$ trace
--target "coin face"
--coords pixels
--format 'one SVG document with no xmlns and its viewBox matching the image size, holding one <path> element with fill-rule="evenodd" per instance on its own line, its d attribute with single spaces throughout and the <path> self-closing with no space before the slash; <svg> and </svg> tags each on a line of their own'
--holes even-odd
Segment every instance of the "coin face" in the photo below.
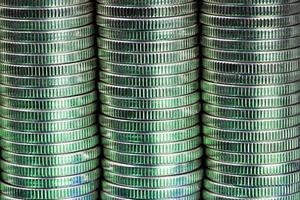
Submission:
<svg viewBox="0 0 300 200">
<path fill-rule="evenodd" d="M 237 0 L 205 0 L 202 4 L 200 21 L 202 29 L 201 43 L 203 47 L 202 51 L 203 59 L 202 64 L 204 68 L 201 82 L 203 106 L 203 113 L 202 118 L 205 150 L 207 155 L 206 166 L 206 178 L 204 182 L 204 188 L 203 199 L 209 200 L 275 199 L 273 200 L 299 198 L 299 155 L 299 117 L 298 108 L 300 93 L 298 88 L 300 77 L 296 75 L 299 71 L 299 42 L 289 42 L 299 37 L 299 5 L 297 1 L 257 0 L 244 2 Z"/>
</svg>

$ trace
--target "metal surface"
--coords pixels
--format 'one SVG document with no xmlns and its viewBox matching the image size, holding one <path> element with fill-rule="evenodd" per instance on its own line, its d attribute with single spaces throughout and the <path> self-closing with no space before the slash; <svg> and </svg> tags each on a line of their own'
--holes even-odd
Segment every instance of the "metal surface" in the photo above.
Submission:
<svg viewBox="0 0 300 200">
<path fill-rule="evenodd" d="M 100 152 L 98 130 L 96 117 L 97 105 L 96 82 L 95 84 L 97 62 L 95 56 L 95 44 L 93 20 L 93 10 L 94 4 L 90 1 L 84 0 L 50 1 L 46 0 L 38 1 L 12 1 L 0 0 L 0 85 L 0 121 L 2 158 L 1 163 L 1 199 L 13 200 L 24 199 L 56 199 L 97 200 L 100 172 L 98 159 Z"/>
<path fill-rule="evenodd" d="M 229 0 L 205 0 L 202 4 L 200 18 L 202 25 L 202 35 L 201 39 L 203 60 L 202 64 L 204 68 L 201 82 L 203 106 L 204 113 L 202 117 L 205 151 L 207 155 L 203 198 L 205 200 L 252 200 L 256 199 L 275 200 L 294 200 L 299 199 L 300 169 L 300 145 L 299 141 L 300 131 L 300 115 L 298 106 L 300 101 L 300 66 L 299 38 L 300 34 L 299 1 L 295 0 L 255 0 L 251 1 Z"/>
<path fill-rule="evenodd" d="M 192 0 L 160 1 L 131 1 L 99 0 L 97 5 L 98 45 L 98 55 L 100 62 L 99 84 L 98 88 L 100 92 L 101 110 L 99 121 L 101 126 L 102 144 L 104 148 L 104 156 L 103 165 L 104 175 L 103 186 L 101 195 L 103 199 L 199 199 L 199 193 L 203 176 L 201 160 L 202 154 L 199 121 L 200 104 L 199 83 L 199 57 L 197 15 L 197 2 Z"/>
</svg>

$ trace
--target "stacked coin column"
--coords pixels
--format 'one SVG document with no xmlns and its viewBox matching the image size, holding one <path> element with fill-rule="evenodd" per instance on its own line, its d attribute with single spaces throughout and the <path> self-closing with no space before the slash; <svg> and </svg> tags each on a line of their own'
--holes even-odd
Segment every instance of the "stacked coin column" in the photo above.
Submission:
<svg viewBox="0 0 300 200">
<path fill-rule="evenodd" d="M 203 67 L 204 67 L 202 84 L 204 107 L 203 123 L 204 127 L 204 142 L 206 147 L 207 161 L 206 179 L 204 184 L 205 190 L 203 200 L 230 200 L 253 199 L 292 200 L 300 199 L 300 148 L 299 141 L 300 131 L 299 127 L 300 121 L 300 66 L 300 3 L 292 0 L 254 0 L 250 1 L 238 0 L 205 0 L 202 5 L 201 24 L 202 22 Z"/>
<path fill-rule="evenodd" d="M 199 51 L 197 37 L 197 3 L 192 0 L 175 0 L 170 1 L 160 0 L 156 1 L 148 0 L 141 1 L 137 0 L 98 0 L 97 11 L 97 23 L 99 31 L 98 44 L 98 55 L 100 59 L 100 79 L 99 86 L 101 105 L 100 123 L 104 156 L 103 162 L 104 174 L 102 199 L 167 199 L 171 198 L 182 199 L 199 199 L 202 175 L 200 158 L 202 153 L 198 114 L 200 110 L 198 84 Z"/>
<path fill-rule="evenodd" d="M 97 105 L 96 101 L 97 97 L 95 89 L 96 63 L 94 43 L 93 12 L 94 4 L 87 0 L 42 0 L 38 1 L 32 0 L 23 1 L 15 0 L 0 0 L 0 89 L 1 93 L 0 100 L 0 123 L 2 156 L 1 165 L 2 175 L 1 192 L 1 199 L 97 199 L 97 192 L 99 172 L 98 163 L 99 149 L 96 145 L 100 142 L 97 133 L 96 118 L 95 114 Z"/>
</svg>

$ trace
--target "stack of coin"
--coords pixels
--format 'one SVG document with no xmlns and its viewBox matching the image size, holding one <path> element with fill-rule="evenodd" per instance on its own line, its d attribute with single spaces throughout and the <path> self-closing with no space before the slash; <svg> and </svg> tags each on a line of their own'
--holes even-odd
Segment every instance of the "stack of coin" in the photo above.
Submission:
<svg viewBox="0 0 300 200">
<path fill-rule="evenodd" d="M 101 0 L 97 0 L 97 22 L 99 36 L 97 40 L 101 71 L 99 75 L 100 79 L 99 86 L 101 105 L 100 125 L 104 156 L 102 163 L 104 172 L 103 188 L 101 193 L 102 199 L 179 199 L 199 200 L 202 175 L 200 158 L 202 154 L 199 122 L 200 100 L 198 76 L 199 60 L 197 14 L 197 4 L 195 0 Z"/>
<path fill-rule="evenodd" d="M 24 1 L 16 0 L 0 0 L 0 93 L 0 123 L 2 156 L 1 165 L 2 175 L 1 192 L 1 199 L 81 199 L 97 199 L 98 178 L 100 174 L 98 157 L 100 153 L 97 145 L 99 141 L 97 134 L 96 116 L 97 100 L 95 80 L 96 61 L 94 44 L 93 9 L 94 4 L 89 0 L 28 0 Z"/>
<path fill-rule="evenodd" d="M 300 71 L 300 2 L 295 0 L 205 0 L 202 5 L 202 11 L 200 19 L 202 26 L 203 63 L 202 98 L 204 102 L 203 126 L 204 140 L 207 155 L 205 189 L 203 199 L 208 200 L 255 200 L 259 199 L 278 200 L 300 200 L 300 194 Z"/>
</svg>

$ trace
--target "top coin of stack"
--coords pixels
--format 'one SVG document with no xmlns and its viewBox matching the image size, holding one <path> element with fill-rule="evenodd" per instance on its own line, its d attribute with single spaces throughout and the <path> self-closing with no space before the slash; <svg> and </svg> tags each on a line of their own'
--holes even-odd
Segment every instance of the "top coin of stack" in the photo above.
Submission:
<svg viewBox="0 0 300 200">
<path fill-rule="evenodd" d="M 102 199 L 199 199 L 202 174 L 200 158 L 202 154 L 198 112 L 200 111 L 198 85 L 199 50 L 197 44 L 197 35 L 198 31 L 197 20 L 197 2 L 192 0 L 175 0 L 170 1 L 160 0 L 98 0 L 97 9 L 98 41 L 98 56 L 100 60 L 100 79 L 99 86 L 101 106 L 100 124 L 105 157 L 103 161 L 104 175 Z"/>
<path fill-rule="evenodd" d="M 97 106 L 96 102 L 95 79 L 96 62 L 94 45 L 93 4 L 90 0 L 42 0 L 38 1 L 0 0 L 0 123 L 2 156 L 1 165 L 1 175 L 2 179 L 1 188 L 1 199 L 97 199 L 98 178 L 100 174 L 98 168 L 99 162 L 97 158 L 99 154 L 95 111 Z"/>
<path fill-rule="evenodd" d="M 204 104 L 203 124 L 204 140 L 207 155 L 205 189 L 203 199 L 210 200 L 252 200 L 256 199 L 289 200 L 300 199 L 300 86 L 300 2 L 295 0 L 254 0 L 250 1 L 238 0 L 205 0 L 202 5 L 201 21 L 202 25 L 203 64 L 202 97 Z"/>
</svg>

